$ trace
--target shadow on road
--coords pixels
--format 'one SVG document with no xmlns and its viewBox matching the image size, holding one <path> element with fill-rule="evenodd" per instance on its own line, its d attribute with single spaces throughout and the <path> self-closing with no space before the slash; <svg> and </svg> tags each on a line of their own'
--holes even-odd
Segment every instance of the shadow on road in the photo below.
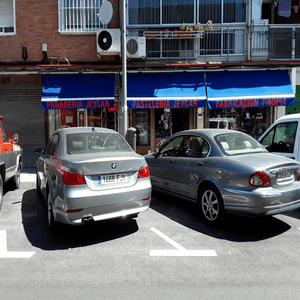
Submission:
<svg viewBox="0 0 300 300">
<path fill-rule="evenodd" d="M 237 242 L 250 242 L 268 239 L 281 234 L 287 231 L 291 228 L 288 224 L 275 217 L 255 218 L 245 217 L 232 215 L 228 215 L 222 225 L 217 228 L 207 225 L 199 216 L 197 209 L 195 205 L 174 197 L 168 196 L 158 192 L 153 192 L 152 196 L 151 209 L 156 211 L 178 223 L 191 229 L 206 235 L 221 239 Z"/>
<path fill-rule="evenodd" d="M 137 223 L 134 219 L 122 220 L 114 220 L 98 222 L 90 226 L 72 226 L 60 225 L 58 233 L 54 234 L 49 233 L 47 223 L 47 216 L 45 200 L 37 196 L 36 191 L 33 189 L 25 192 L 22 199 L 22 218 L 25 234 L 32 245 L 44 250 L 57 250 L 80 247 L 101 243 L 111 240 L 117 239 L 134 233 L 138 231 L 138 227 Z"/>
<path fill-rule="evenodd" d="M 295 218 L 296 219 L 300 220 L 300 209 L 295 209 L 297 210 L 294 210 L 284 213 L 284 215 Z"/>
</svg>

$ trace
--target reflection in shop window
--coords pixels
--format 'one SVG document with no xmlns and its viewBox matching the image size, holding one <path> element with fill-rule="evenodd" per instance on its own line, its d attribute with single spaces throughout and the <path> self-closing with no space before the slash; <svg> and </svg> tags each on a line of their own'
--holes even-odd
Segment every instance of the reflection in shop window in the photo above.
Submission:
<svg viewBox="0 0 300 300">
<path fill-rule="evenodd" d="M 102 108 L 98 109 L 88 109 L 88 126 L 93 127 L 109 128 L 110 129 L 117 130 L 117 122 L 116 113 L 114 112 L 110 112 L 105 108 Z"/>
<path fill-rule="evenodd" d="M 136 121 L 137 139 L 137 146 L 150 146 L 150 134 L 149 115 L 149 110 L 145 111 L 137 111 L 136 114 Z"/>
<path fill-rule="evenodd" d="M 166 139 L 170 137 L 170 119 L 171 113 L 170 109 L 156 109 L 155 112 L 155 140 L 156 146 L 158 146 L 162 144 Z"/>
<path fill-rule="evenodd" d="M 268 127 L 266 123 L 267 108 L 263 107 L 259 107 L 255 108 L 240 108 L 224 109 L 220 110 L 216 109 L 211 109 L 210 111 L 209 128 L 232 129 L 236 130 L 241 131 L 250 135 L 256 139 L 259 138 L 266 129 Z"/>
</svg>

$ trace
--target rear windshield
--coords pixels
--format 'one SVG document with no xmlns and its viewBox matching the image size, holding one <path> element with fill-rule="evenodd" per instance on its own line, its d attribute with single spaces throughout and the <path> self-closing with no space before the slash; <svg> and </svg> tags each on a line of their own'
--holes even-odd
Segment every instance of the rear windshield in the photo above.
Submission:
<svg viewBox="0 0 300 300">
<path fill-rule="evenodd" d="M 102 152 L 107 152 L 118 151 L 127 152 L 132 151 L 130 147 L 124 139 L 117 133 L 79 133 L 81 134 L 75 133 L 77 134 L 67 134 L 67 153 L 70 154 L 91 153 Z"/>
<path fill-rule="evenodd" d="M 267 150 L 258 142 L 250 136 L 240 133 L 225 133 L 227 134 L 216 135 L 215 139 L 220 149 L 227 155 L 234 155 L 245 154 L 261 152 L 267 152 Z"/>
</svg>

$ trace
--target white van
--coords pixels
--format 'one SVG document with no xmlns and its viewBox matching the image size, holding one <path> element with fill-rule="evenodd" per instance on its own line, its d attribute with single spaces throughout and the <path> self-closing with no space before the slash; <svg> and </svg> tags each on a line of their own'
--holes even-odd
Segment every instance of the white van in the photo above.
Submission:
<svg viewBox="0 0 300 300">
<path fill-rule="evenodd" d="M 290 158 L 296 160 L 300 162 L 300 114 L 290 114 L 280 118 L 271 125 L 257 140 L 270 152 Z"/>
<path fill-rule="evenodd" d="M 235 129 L 234 122 L 235 124 L 235 120 L 232 118 L 210 118 L 209 121 L 209 128 L 224 129 Z"/>
</svg>

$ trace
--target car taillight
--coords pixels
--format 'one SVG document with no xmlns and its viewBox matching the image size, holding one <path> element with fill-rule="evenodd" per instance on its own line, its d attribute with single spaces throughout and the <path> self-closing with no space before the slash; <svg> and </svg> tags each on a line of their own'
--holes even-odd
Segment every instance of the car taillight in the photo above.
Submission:
<svg viewBox="0 0 300 300">
<path fill-rule="evenodd" d="M 266 173 L 262 171 L 258 171 L 251 176 L 249 181 L 250 185 L 258 187 L 266 187 L 271 186 L 271 181 L 269 177 Z"/>
<path fill-rule="evenodd" d="M 299 172 L 298 179 L 296 180 L 300 181 L 300 174 Z"/>
<path fill-rule="evenodd" d="M 63 182 L 67 185 L 82 185 L 86 184 L 85 178 L 83 174 L 75 173 L 60 169 L 59 172 L 61 173 Z"/>
<path fill-rule="evenodd" d="M 138 177 L 138 179 L 145 178 L 149 177 L 150 176 L 149 167 L 147 166 L 139 170 Z"/>
</svg>

